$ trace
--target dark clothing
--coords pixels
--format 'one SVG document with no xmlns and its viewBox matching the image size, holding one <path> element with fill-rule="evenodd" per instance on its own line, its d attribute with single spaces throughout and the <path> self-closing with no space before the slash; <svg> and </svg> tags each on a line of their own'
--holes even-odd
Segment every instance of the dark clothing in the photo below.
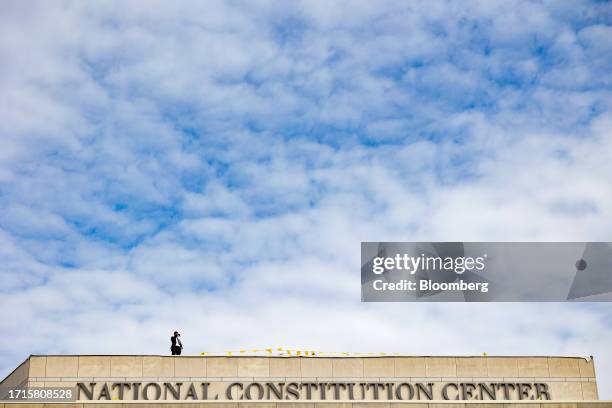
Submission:
<svg viewBox="0 0 612 408">
<path fill-rule="evenodd" d="M 178 336 L 172 336 L 171 339 L 171 351 L 172 355 L 181 355 L 182 349 L 183 347 L 181 342 Z"/>
</svg>

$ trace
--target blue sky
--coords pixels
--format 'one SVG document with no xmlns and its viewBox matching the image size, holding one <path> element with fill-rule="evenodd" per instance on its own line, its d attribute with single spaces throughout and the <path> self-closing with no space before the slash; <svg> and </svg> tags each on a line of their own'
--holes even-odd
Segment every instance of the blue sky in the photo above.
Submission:
<svg viewBox="0 0 612 408">
<path fill-rule="evenodd" d="M 7 373 L 30 353 L 166 353 L 168 332 L 182 328 L 188 352 L 278 346 L 347 351 L 379 351 L 436 354 L 595 354 L 601 395 L 612 399 L 612 309 L 606 304 L 380 305 L 359 303 L 359 241 L 612 240 L 612 6 L 608 2 L 488 1 L 468 2 L 271 2 L 33 2 L 5 1 L 0 6 L 0 266 L 0 331 L 7 334 L 0 339 L 0 375 Z M 489 325 L 496 318 L 504 330 Z"/>
</svg>

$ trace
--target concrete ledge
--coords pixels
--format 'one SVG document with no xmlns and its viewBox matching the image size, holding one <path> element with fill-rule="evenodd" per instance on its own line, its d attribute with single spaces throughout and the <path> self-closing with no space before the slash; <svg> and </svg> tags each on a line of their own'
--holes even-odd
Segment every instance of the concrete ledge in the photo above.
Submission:
<svg viewBox="0 0 612 408">
<path fill-rule="evenodd" d="M 382 402 L 374 401 L 349 401 L 343 400 L 331 401 L 310 400 L 312 401 L 285 401 L 281 402 L 259 401 L 240 402 L 232 401 L 165 401 L 161 402 L 141 401 L 106 401 L 49 403 L 15 402 L 0 401 L 0 408 L 43 408 L 47 407 L 58 408 L 98 408 L 104 406 L 104 408 L 121 408 L 127 405 L 138 405 L 142 408 L 144 404 L 148 408 L 171 408 L 175 406 L 199 408 L 212 408 L 216 406 L 224 408 L 254 406 L 261 408 L 268 406 L 274 408 L 288 408 L 292 406 L 303 408 L 307 406 L 317 408 L 358 408 L 392 406 L 396 408 L 400 405 L 413 408 L 417 406 L 424 408 L 440 408 L 444 406 L 451 406 L 455 408 L 460 405 L 482 408 L 488 406 L 510 408 L 518 407 L 527 408 L 602 408 L 612 407 L 612 401 L 579 401 L 575 400 L 559 401 L 515 401 L 511 402 L 505 401 L 450 401 L 442 400 L 420 401 L 386 401 Z"/>
</svg>

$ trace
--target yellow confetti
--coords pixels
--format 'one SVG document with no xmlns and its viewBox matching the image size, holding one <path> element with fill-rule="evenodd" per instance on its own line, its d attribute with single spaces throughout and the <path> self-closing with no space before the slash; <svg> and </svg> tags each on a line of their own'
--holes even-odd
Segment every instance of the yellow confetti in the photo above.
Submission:
<svg viewBox="0 0 612 408">
<path fill-rule="evenodd" d="M 198 353 L 202 356 L 218 355 L 223 354 L 230 356 L 237 354 L 254 354 L 256 355 L 261 353 L 274 354 L 275 352 L 280 356 L 305 356 L 309 357 L 320 356 L 347 356 L 345 357 L 354 356 L 387 356 L 391 355 L 396 356 L 401 356 L 406 354 L 394 352 L 396 353 L 378 352 L 341 352 L 331 351 L 309 350 L 286 349 L 282 347 L 271 348 L 256 349 L 227 350 L 223 352 L 205 351 Z M 485 351 L 482 355 L 486 356 L 488 355 Z"/>
</svg>

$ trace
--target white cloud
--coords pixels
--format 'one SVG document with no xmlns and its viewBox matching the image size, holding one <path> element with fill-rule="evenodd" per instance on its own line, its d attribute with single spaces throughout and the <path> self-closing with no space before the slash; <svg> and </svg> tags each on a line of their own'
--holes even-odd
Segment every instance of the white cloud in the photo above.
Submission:
<svg viewBox="0 0 612 408">
<path fill-rule="evenodd" d="M 291 346 L 315 349 L 443 354 L 595 354 L 601 397 L 612 387 L 612 324 L 608 305 L 546 304 L 436 305 L 359 303 L 359 241 L 385 240 L 609 240 L 612 215 L 610 71 L 609 4 L 505 2 L 395 4 L 391 2 L 274 3 L 263 1 L 238 7 L 227 2 L 173 3 L 3 3 L 0 23 L 0 75 L 0 243 L 1 309 L 0 371 L 5 374 L 29 353 L 166 353 L 168 332 L 181 328 L 189 352 L 270 346 Z M 491 327 L 503 324 L 502 335 Z"/>
</svg>

